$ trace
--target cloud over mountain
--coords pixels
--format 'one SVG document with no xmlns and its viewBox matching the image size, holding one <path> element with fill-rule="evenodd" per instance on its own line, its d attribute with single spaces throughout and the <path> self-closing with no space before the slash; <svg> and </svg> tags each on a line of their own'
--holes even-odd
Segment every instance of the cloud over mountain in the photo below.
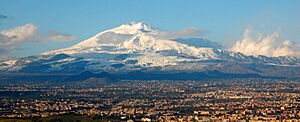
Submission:
<svg viewBox="0 0 300 122">
<path fill-rule="evenodd" d="M 289 40 L 280 40 L 279 37 L 279 33 L 277 32 L 275 32 L 269 35 L 257 34 L 256 34 L 254 38 L 251 34 L 251 29 L 246 29 L 241 40 L 237 41 L 231 49 L 232 50 L 234 51 L 243 53 L 247 55 L 263 55 L 275 57 L 278 56 L 294 56 L 299 57 L 300 55 L 299 53 L 300 49 L 300 45 L 293 42 Z"/>
<path fill-rule="evenodd" d="M 161 39 L 175 39 L 187 36 L 200 36 L 202 35 L 202 31 L 201 33 L 198 29 L 194 28 L 188 28 L 184 29 L 180 31 L 161 31 L 157 36 L 156 34 L 156 38 Z"/>
<path fill-rule="evenodd" d="M 31 23 L 30 23 L 23 25 L 19 26 L 9 29 L 0 31 L 0 57 L 3 59 L 11 56 L 8 56 L 8 52 L 9 52 L 15 49 L 21 44 L 27 42 L 41 42 L 52 41 L 56 42 L 73 40 L 75 37 L 71 35 L 62 33 L 60 32 L 53 32 L 43 33 L 39 32 L 39 28 L 38 26 Z"/>
</svg>

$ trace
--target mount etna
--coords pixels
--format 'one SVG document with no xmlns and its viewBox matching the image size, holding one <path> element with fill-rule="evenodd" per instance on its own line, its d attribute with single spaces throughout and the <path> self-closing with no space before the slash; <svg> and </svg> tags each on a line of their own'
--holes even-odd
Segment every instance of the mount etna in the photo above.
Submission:
<svg viewBox="0 0 300 122">
<path fill-rule="evenodd" d="M 208 79 L 231 78 L 279 78 L 290 79 L 299 78 L 300 74 L 299 58 L 286 56 L 275 57 L 271 57 L 260 55 L 249 55 L 224 49 L 222 45 L 202 38 L 181 38 L 171 39 L 163 38 L 166 33 L 159 30 L 155 29 L 144 23 L 136 23 L 132 22 L 99 33 L 94 36 L 68 48 L 47 52 L 37 55 L 11 60 L 6 60 L 0 61 L 0 80 L 15 81 L 78 81 L 93 78 L 125 79 L 132 80 L 195 80 Z"/>
</svg>

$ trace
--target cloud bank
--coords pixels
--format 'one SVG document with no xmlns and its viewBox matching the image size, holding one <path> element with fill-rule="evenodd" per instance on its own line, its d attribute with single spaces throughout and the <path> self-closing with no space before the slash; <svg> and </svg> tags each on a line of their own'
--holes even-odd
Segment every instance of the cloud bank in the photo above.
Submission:
<svg viewBox="0 0 300 122">
<path fill-rule="evenodd" d="M 38 26 L 35 25 L 31 23 L 29 23 L 24 25 L 1 31 L 0 32 L 0 59 L 6 59 L 12 57 L 9 53 L 10 52 L 17 49 L 18 46 L 24 43 L 29 42 L 56 42 L 67 41 L 75 39 L 75 37 L 71 35 L 58 32 L 52 32 L 44 33 L 40 33 L 39 30 Z"/>
<path fill-rule="evenodd" d="M 279 40 L 279 33 L 275 32 L 269 35 L 258 34 L 254 37 L 251 36 L 251 29 L 246 29 L 241 40 L 237 41 L 231 49 L 233 51 L 239 52 L 243 53 L 247 55 L 262 55 L 274 57 L 281 56 L 291 56 L 300 57 L 300 45 L 288 40 Z"/>
</svg>

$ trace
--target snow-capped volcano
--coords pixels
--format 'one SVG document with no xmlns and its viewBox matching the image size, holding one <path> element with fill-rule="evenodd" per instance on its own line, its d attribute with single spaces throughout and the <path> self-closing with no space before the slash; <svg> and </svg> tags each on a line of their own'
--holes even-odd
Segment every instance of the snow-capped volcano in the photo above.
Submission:
<svg viewBox="0 0 300 122">
<path fill-rule="evenodd" d="M 71 47 L 74 48 L 80 48 L 91 47 L 109 45 L 116 45 L 122 43 L 131 39 L 135 36 L 142 35 L 155 35 L 159 33 L 159 31 L 152 28 L 144 23 L 140 22 L 139 23 L 131 22 L 132 23 L 124 24 L 116 28 L 111 29 L 106 31 L 101 32 L 92 37 L 77 44 Z"/>
<path fill-rule="evenodd" d="M 67 48 L 44 53 L 44 55 L 52 55 L 59 54 L 78 55 L 82 56 L 84 55 L 100 53 L 99 55 L 103 53 L 108 55 L 125 54 L 129 55 L 127 59 L 134 60 L 138 60 L 137 65 L 157 66 L 176 65 L 182 62 L 190 62 L 208 60 L 225 60 L 230 61 L 235 60 L 239 61 L 256 62 L 260 61 L 270 63 L 278 64 L 289 64 L 294 63 L 296 59 L 285 61 L 284 62 L 280 61 L 275 62 L 272 60 L 261 60 L 257 58 L 225 50 L 217 48 L 212 47 L 198 46 L 185 44 L 179 41 L 157 38 L 162 32 L 153 28 L 146 24 L 141 22 L 137 23 L 131 22 L 133 23 L 124 24 L 116 28 L 110 29 L 106 31 L 101 32 L 90 38 L 82 41 L 74 46 Z M 110 58 L 107 62 L 111 62 Z"/>
<path fill-rule="evenodd" d="M 147 64 L 151 64 L 151 66 L 156 66 L 173 65 L 178 63 L 178 61 L 206 60 L 209 59 L 218 59 L 218 55 L 214 51 L 222 52 L 219 48 L 218 50 L 211 48 L 203 47 L 203 48 L 192 46 L 186 44 L 180 43 L 174 40 L 160 39 L 156 38 L 161 32 L 143 23 L 127 23 L 129 24 L 124 24 L 116 28 L 101 32 L 92 37 L 81 42 L 69 48 L 62 49 L 54 51 L 43 53 L 45 55 L 61 54 L 62 53 L 66 54 L 71 55 L 94 53 L 122 54 L 138 54 L 140 55 L 132 58 L 137 58 L 141 64 L 145 63 Z M 157 59 L 151 59 L 155 57 Z"/>
<path fill-rule="evenodd" d="M 291 57 L 277 57 L 255 56 L 248 56 L 241 53 L 229 51 L 219 48 L 223 47 L 214 42 L 209 41 L 205 39 L 196 38 L 165 39 L 160 36 L 167 33 L 155 29 L 144 23 L 133 23 L 124 24 L 118 27 L 101 32 L 92 37 L 82 41 L 79 43 L 67 48 L 46 52 L 36 56 L 32 56 L 15 60 L 4 61 L 0 62 L 0 71 L 7 72 L 45 73 L 55 73 L 59 72 L 64 73 L 78 73 L 86 71 L 93 72 L 106 72 L 116 74 L 128 73 L 138 71 L 167 73 L 174 72 L 210 72 L 212 71 L 218 74 L 213 74 L 213 77 L 220 75 L 227 78 L 226 73 L 233 74 L 256 74 L 251 76 L 261 75 L 264 76 L 299 76 L 300 74 L 299 62 L 297 58 Z"/>
</svg>

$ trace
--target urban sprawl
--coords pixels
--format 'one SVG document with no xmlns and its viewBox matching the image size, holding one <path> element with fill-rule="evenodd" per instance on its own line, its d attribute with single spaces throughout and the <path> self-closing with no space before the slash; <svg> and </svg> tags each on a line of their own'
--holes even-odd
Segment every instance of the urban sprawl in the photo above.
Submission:
<svg viewBox="0 0 300 122">
<path fill-rule="evenodd" d="M 5 119 L 10 119 L 59 116 L 60 115 L 84 115 L 93 118 L 107 120 L 112 119 L 120 121 L 200 121 L 236 120 L 255 121 L 261 120 L 264 121 L 283 121 L 294 120 L 296 121 L 300 119 L 300 82 L 293 80 L 259 79 L 222 79 L 202 81 L 170 81 L 162 80 L 140 81 L 113 81 L 105 79 L 90 79 L 85 81 L 73 82 L 1 82 L 0 87 L 0 118 Z"/>
</svg>

